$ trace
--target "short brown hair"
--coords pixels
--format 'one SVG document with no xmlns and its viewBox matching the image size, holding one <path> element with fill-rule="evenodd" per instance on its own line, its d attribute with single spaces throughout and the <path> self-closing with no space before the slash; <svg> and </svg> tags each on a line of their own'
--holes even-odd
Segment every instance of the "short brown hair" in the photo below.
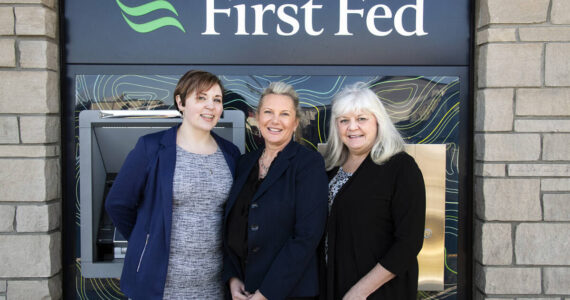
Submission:
<svg viewBox="0 0 570 300">
<path fill-rule="evenodd" d="M 182 106 L 185 106 L 185 101 L 187 97 L 195 91 L 199 92 L 204 91 L 209 89 L 216 84 L 219 85 L 220 89 L 224 92 L 223 86 L 221 80 L 215 75 L 209 72 L 204 71 L 200 70 L 190 70 L 183 75 L 179 80 L 175 89 L 173 97 L 175 106 L 178 111 L 181 111 L 176 101 L 176 97 L 180 96 Z"/>
</svg>

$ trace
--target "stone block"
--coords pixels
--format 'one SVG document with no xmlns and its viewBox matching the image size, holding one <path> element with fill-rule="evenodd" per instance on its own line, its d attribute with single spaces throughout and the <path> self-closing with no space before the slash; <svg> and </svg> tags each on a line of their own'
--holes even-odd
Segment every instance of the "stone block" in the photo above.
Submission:
<svg viewBox="0 0 570 300">
<path fill-rule="evenodd" d="M 570 2 L 567 0 L 553 0 L 552 2 L 551 15 L 551 20 L 550 18 L 551 23 L 556 24 L 570 24 Z"/>
<path fill-rule="evenodd" d="M 516 300 L 513 298 L 498 298 L 490 296 L 486 296 L 482 294 L 478 291 L 476 291 L 476 295 L 474 296 L 474 300 Z"/>
<path fill-rule="evenodd" d="M 511 224 L 501 223 L 490 223 L 476 222 L 475 227 L 475 244 L 474 251 L 475 259 L 484 265 L 510 265 L 512 262 L 513 252 L 511 232 Z"/>
<path fill-rule="evenodd" d="M 478 85 L 480 88 L 487 87 L 537 87 L 542 85 L 542 79 L 541 75 L 543 56 L 542 58 L 543 48 L 542 44 L 525 43 L 511 44 L 487 44 L 480 47 L 478 58 Z"/>
<path fill-rule="evenodd" d="M 544 285 L 546 294 L 561 294 L 570 295 L 570 267 L 557 267 L 555 268 L 544 268 Z"/>
<path fill-rule="evenodd" d="M 488 297 L 484 295 L 477 290 L 475 290 L 474 294 L 474 300 L 516 300 L 513 298 L 502 298 Z"/>
<path fill-rule="evenodd" d="M 59 150 L 59 146 L 53 145 L 0 145 L 0 157 L 25 157 L 34 158 L 51 157 L 58 156 L 60 152 Z"/>
<path fill-rule="evenodd" d="M 50 143 L 59 142 L 60 128 L 60 118 L 55 116 L 24 116 L 20 118 L 20 127 L 22 143 Z"/>
<path fill-rule="evenodd" d="M 16 65 L 15 46 L 15 40 L 9 39 L 1 39 L 0 42 L 0 67 L 15 67 Z"/>
<path fill-rule="evenodd" d="M 22 205 L 18 206 L 16 218 L 17 230 L 19 232 L 45 232 L 53 230 L 60 227 L 61 211 L 61 207 L 60 203 L 53 203 L 45 205 Z"/>
<path fill-rule="evenodd" d="M 534 161 L 540 158 L 541 146 L 540 135 L 536 134 L 476 134 L 474 139 L 475 143 L 475 157 L 477 160 L 492 161 Z"/>
<path fill-rule="evenodd" d="M 545 42 L 566 41 L 570 41 L 570 28 L 562 27 L 548 26 L 550 27 L 523 27 L 519 28 L 519 36 L 521 41 L 526 42 Z"/>
<path fill-rule="evenodd" d="M 545 84 L 548 86 L 570 86 L 570 60 L 567 59 L 570 57 L 570 43 L 550 43 L 546 45 L 545 66 Z M 565 104 L 570 106 L 570 102 Z"/>
<path fill-rule="evenodd" d="M 570 88 L 545 88 L 543 89 L 520 89 L 517 91 L 516 102 L 516 115 L 525 116 L 570 116 Z"/>
<path fill-rule="evenodd" d="M 50 234 L 34 235 L 0 235 L 0 261 L 3 261 L 0 265 L 0 277 L 50 277 L 61 271 L 61 234 L 58 232 Z M 11 287 L 11 281 L 8 289 L 8 291 Z"/>
<path fill-rule="evenodd" d="M 567 250 L 570 243 L 570 223 L 523 223 L 517 226 L 515 233 L 515 246 L 516 264 L 535 265 L 570 265 L 570 251 Z"/>
<path fill-rule="evenodd" d="M 550 0 L 480 0 L 478 26 L 479 27 L 491 24 L 517 24 L 521 23 L 525 24 L 540 23 L 546 22 L 549 5 Z"/>
<path fill-rule="evenodd" d="M 50 71 L 0 71 L 0 111 L 4 113 L 55 113 L 59 112 L 59 78 L 56 72 Z"/>
<path fill-rule="evenodd" d="M 475 197 L 475 208 L 477 216 L 482 219 L 491 221 L 495 220 L 500 221 L 537 221 L 542 220 L 542 212 L 540 198 L 540 179 L 516 179 L 494 178 L 477 178 L 475 181 L 474 191 Z"/>
<path fill-rule="evenodd" d="M 61 274 L 45 280 L 16 280 L 10 281 L 10 284 L 7 295 L 9 299 L 27 300 L 30 299 L 61 299 L 62 295 L 62 285 Z"/>
<path fill-rule="evenodd" d="M 15 7 L 16 25 L 16 34 L 21 35 L 46 36 L 51 38 L 55 38 L 58 23 L 57 14 L 52 10 L 46 7 L 40 6 L 23 6 L 21 7 Z"/>
<path fill-rule="evenodd" d="M 16 211 L 14 206 L 10 205 L 0 205 L 0 232 L 10 232 L 14 231 L 14 221 L 15 213 Z"/>
<path fill-rule="evenodd" d="M 13 116 L 8 116 L 4 117 L 0 117 L 0 143 L 10 144 L 19 143 L 20 139 L 19 134 L 19 129 L 17 117 Z"/>
<path fill-rule="evenodd" d="M 570 191 L 570 178 L 556 178 L 554 179 L 542 179 L 541 182 L 541 190 L 544 191 Z"/>
<path fill-rule="evenodd" d="M 531 120 L 523 119 L 521 120 L 515 120 L 515 131 L 520 132 L 570 132 L 570 120 Z"/>
<path fill-rule="evenodd" d="M 58 70 L 59 61 L 58 60 L 58 49 L 56 44 L 52 42 L 44 41 L 22 41 L 19 43 L 20 57 L 20 63 L 21 67 L 26 68 L 47 68 L 53 70 Z"/>
<path fill-rule="evenodd" d="M 505 177 L 506 173 L 506 165 L 504 164 L 500 164 L 480 163 L 475 163 L 474 168 L 474 173 L 476 176 L 493 177 Z M 0 152 L 1 154 L 1 149 Z"/>
<path fill-rule="evenodd" d="M 513 118 L 514 110 L 513 105 L 514 93 L 514 89 L 485 89 L 478 91 L 475 108 L 475 131 L 511 131 L 513 127 Z"/>
<path fill-rule="evenodd" d="M 570 164 L 509 164 L 507 167 L 508 172 L 508 176 L 533 176 L 556 177 L 570 177 Z"/>
<path fill-rule="evenodd" d="M 570 134 L 545 134 L 543 137 L 543 160 L 570 160 Z"/>
<path fill-rule="evenodd" d="M 0 190 L 0 201 L 23 201 L 27 202 L 52 200 L 60 197 L 60 172 L 58 159 L 6 159 L 2 161 L 2 168 L 0 168 L 0 186 L 3 186 Z"/>
<path fill-rule="evenodd" d="M 543 197 L 544 219 L 548 221 L 570 221 L 570 194 L 544 194 Z"/>
<path fill-rule="evenodd" d="M 526 268 L 504 267 L 488 267 L 476 266 L 476 284 L 485 294 L 508 294 L 513 295 L 536 294 L 541 294 L 541 272 L 540 268 Z"/>
<path fill-rule="evenodd" d="M 0 35 L 13 35 L 14 33 L 14 12 L 12 7 L 0 7 Z M 2 3 L 1 0 L 0 3 Z"/>
<path fill-rule="evenodd" d="M 517 42 L 516 33 L 516 28 L 487 28 L 480 31 L 476 33 L 476 41 L 477 45 L 494 42 Z"/>
<path fill-rule="evenodd" d="M 53 8 L 55 5 L 55 0 L 0 0 L 0 3 L 3 4 L 42 4 L 49 7 Z"/>
</svg>

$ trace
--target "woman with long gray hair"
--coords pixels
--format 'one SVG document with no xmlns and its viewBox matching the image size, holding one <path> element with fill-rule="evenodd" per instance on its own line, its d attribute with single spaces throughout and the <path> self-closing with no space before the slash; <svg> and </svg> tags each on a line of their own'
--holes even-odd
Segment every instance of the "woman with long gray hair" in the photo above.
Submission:
<svg viewBox="0 0 570 300">
<path fill-rule="evenodd" d="M 325 157 L 326 166 L 329 177 L 329 216 L 323 252 L 324 262 L 326 266 L 326 289 L 322 293 L 326 299 L 416 299 L 418 275 L 418 265 L 416 257 L 422 247 L 425 218 L 425 188 L 422 175 L 413 158 L 404 152 L 404 142 L 375 93 L 363 83 L 357 83 L 342 90 L 333 100 L 330 130 Z"/>
</svg>

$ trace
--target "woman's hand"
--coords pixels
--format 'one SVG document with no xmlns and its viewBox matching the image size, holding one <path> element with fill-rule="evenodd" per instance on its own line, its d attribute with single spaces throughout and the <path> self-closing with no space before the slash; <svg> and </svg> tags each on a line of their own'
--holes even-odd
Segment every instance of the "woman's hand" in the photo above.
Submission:
<svg viewBox="0 0 570 300">
<path fill-rule="evenodd" d="M 252 296 L 252 297 L 248 299 L 251 300 L 267 300 L 267 298 L 262 294 L 261 293 L 258 289 Z"/>
<path fill-rule="evenodd" d="M 342 299 L 345 300 L 366 300 L 366 299 L 368 295 L 365 293 L 364 293 L 355 285 L 344 295 Z"/>
<path fill-rule="evenodd" d="M 363 277 L 354 285 L 352 286 L 348 292 L 344 295 L 343 300 L 364 300 L 371 294 L 387 282 L 394 278 L 396 276 L 381 265 L 378 262 L 374 268 L 373 268 Z"/>
<path fill-rule="evenodd" d="M 243 282 L 239 279 L 235 277 L 233 277 L 229 280 L 229 284 L 231 295 L 233 300 L 247 300 L 251 298 L 251 294 L 245 290 L 245 288 Z"/>
</svg>

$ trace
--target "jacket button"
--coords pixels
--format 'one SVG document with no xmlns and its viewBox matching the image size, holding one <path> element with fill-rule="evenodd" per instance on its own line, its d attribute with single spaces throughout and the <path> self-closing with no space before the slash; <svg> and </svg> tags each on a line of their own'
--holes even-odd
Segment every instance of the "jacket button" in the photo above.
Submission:
<svg viewBox="0 0 570 300">
<path fill-rule="evenodd" d="M 251 203 L 251 208 L 257 208 L 258 206 L 258 204 L 257 203 L 253 203 L 252 205 Z"/>
<path fill-rule="evenodd" d="M 253 253 L 257 253 L 260 249 L 261 248 L 257 246 L 253 248 L 252 251 Z"/>
<path fill-rule="evenodd" d="M 250 226 L 251 231 L 257 231 L 259 228 L 259 226 L 255 224 L 254 224 Z"/>
</svg>

